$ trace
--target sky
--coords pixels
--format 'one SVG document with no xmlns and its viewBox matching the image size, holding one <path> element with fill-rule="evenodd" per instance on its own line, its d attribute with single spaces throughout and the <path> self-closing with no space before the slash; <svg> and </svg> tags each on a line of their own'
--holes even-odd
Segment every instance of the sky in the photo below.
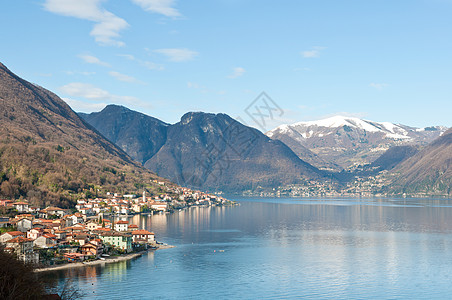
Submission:
<svg viewBox="0 0 452 300">
<path fill-rule="evenodd" d="M 280 110 L 260 128 L 263 132 L 281 124 L 320 119 L 335 115 L 353 116 L 375 121 L 385 121 L 419 127 L 435 125 L 452 126 L 452 6 L 452 0 L 371 0 L 365 1 L 245 0 L 21 0 L 0 2 L 0 61 L 16 74 L 56 93 L 78 112 L 99 111 L 108 104 L 119 104 L 171 123 L 178 122 L 183 114 L 189 111 L 225 113 L 257 128 L 246 109 L 264 92 Z"/>
</svg>

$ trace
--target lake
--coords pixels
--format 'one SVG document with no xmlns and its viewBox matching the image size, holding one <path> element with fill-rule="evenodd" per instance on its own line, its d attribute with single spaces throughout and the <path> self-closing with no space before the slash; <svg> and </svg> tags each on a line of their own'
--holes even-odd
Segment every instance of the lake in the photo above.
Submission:
<svg viewBox="0 0 452 300">
<path fill-rule="evenodd" d="M 233 207 L 192 208 L 169 214 L 149 216 L 132 216 L 131 222 L 154 232 L 158 240 L 176 246 L 176 248 L 151 252 L 131 261 L 69 270 L 43 275 L 47 278 L 56 278 L 62 282 L 69 278 L 85 295 L 85 299 L 286 299 L 291 298 L 326 299 L 443 299 L 452 297 L 452 201 L 428 199 L 314 199 L 298 198 L 253 199 L 235 199 L 242 205 Z"/>
</svg>

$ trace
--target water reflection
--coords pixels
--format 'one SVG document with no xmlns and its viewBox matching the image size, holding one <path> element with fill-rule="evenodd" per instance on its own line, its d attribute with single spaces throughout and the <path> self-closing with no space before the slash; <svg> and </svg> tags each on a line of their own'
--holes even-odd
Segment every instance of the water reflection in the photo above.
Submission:
<svg viewBox="0 0 452 300">
<path fill-rule="evenodd" d="M 81 288 L 97 299 L 114 298 L 150 299 L 155 298 L 198 298 L 202 299 L 221 296 L 220 298 L 290 298 L 295 297 L 328 298 L 442 298 L 452 293 L 449 272 L 452 267 L 452 206 L 449 200 L 412 200 L 400 199 L 352 200 L 276 199 L 284 203 L 276 203 L 267 199 L 263 203 L 249 198 L 238 207 L 193 208 L 174 213 L 149 216 L 132 216 L 130 222 L 155 232 L 158 239 L 177 246 L 173 249 L 151 252 L 139 259 L 113 264 L 63 271 L 53 274 L 57 279 L 74 278 Z"/>
</svg>

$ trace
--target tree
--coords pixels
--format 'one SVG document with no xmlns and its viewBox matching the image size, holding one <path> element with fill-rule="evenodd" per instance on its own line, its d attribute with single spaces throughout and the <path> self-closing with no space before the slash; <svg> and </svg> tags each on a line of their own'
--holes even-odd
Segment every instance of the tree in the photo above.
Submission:
<svg viewBox="0 0 452 300">
<path fill-rule="evenodd" d="M 44 294 L 44 288 L 41 283 L 37 278 L 33 271 L 33 267 L 17 259 L 15 255 L 6 252 L 2 249 L 0 249 L 0 299 L 8 300 L 19 299 L 41 299 Z"/>
</svg>

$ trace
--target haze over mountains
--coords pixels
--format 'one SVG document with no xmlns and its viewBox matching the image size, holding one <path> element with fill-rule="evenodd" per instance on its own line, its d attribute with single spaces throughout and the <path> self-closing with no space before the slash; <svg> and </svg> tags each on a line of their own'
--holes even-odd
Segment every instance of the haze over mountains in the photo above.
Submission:
<svg viewBox="0 0 452 300">
<path fill-rule="evenodd" d="M 371 163 L 391 147 L 404 145 L 421 146 L 428 144 L 441 135 L 447 128 L 440 126 L 435 126 L 424 128 L 418 128 L 386 122 L 375 122 L 352 117 L 335 116 L 330 118 L 316 121 L 300 122 L 290 125 L 282 125 L 266 133 L 270 138 L 283 141 L 298 155 L 319 168 L 325 168 L 337 171 Z M 305 156 L 306 149 L 316 154 L 315 160 Z M 329 164 L 319 165 L 324 161 Z"/>
<path fill-rule="evenodd" d="M 36 205 L 60 205 L 70 207 L 76 199 L 85 195 L 91 195 L 108 190 L 112 192 L 143 192 L 137 186 L 148 186 L 151 179 L 164 180 L 151 173 L 135 162 L 122 150 L 106 139 L 84 121 L 62 100 L 50 91 L 21 79 L 0 63 L 0 194 L 5 197 L 15 198 L 24 197 Z"/>
</svg>

